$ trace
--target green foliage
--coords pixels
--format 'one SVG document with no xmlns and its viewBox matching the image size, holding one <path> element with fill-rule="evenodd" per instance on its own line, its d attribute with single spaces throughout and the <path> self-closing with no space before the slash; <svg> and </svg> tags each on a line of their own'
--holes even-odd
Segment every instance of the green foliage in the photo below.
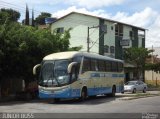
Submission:
<svg viewBox="0 0 160 119">
<path fill-rule="evenodd" d="M 150 57 L 150 52 L 151 54 L 152 50 L 147 50 L 149 49 L 145 48 L 140 47 L 142 48 L 133 47 L 131 48 L 125 49 L 124 56 L 125 61 L 136 65 L 139 69 L 140 68 L 144 66 L 146 58 Z"/>
<path fill-rule="evenodd" d="M 69 44 L 69 37 L 70 39 L 69 31 L 67 31 L 63 34 L 53 34 L 48 30 L 37 29 L 33 27 L 29 26 L 23 26 L 18 23 L 14 23 L 12 22 L 6 25 L 0 25 L 0 72 L 0 76 L 4 78 L 9 77 L 17 77 L 15 78 L 21 77 L 27 80 L 32 80 L 32 69 L 34 65 L 40 63 L 43 57 L 48 54 L 61 51 L 65 51 L 68 50 Z"/>
<path fill-rule="evenodd" d="M 152 70 L 158 73 L 160 73 L 160 63 L 154 63 L 156 64 L 149 63 L 147 64 L 145 64 L 145 69 L 148 70 Z"/>
<path fill-rule="evenodd" d="M 154 64 L 150 63 L 146 63 L 145 66 L 145 70 L 153 70 L 154 68 Z"/>
<path fill-rule="evenodd" d="M 155 72 L 160 73 L 160 63 L 156 63 L 156 65 L 155 63 L 153 68 Z"/>
<path fill-rule="evenodd" d="M 35 22 L 40 25 L 44 25 L 45 23 L 45 18 L 50 17 L 51 17 L 51 14 L 49 13 L 43 12 L 36 18 Z"/>
<path fill-rule="evenodd" d="M 76 47 L 72 47 L 67 50 L 71 51 L 78 51 L 82 49 L 82 46 L 78 46 Z"/>
<path fill-rule="evenodd" d="M 17 22 L 20 17 L 20 13 L 19 12 L 12 9 L 6 9 L 2 8 L 1 10 L 0 8 L 0 23 L 3 24 L 6 20 L 7 18 L 8 21 L 12 21 Z"/>
<path fill-rule="evenodd" d="M 142 48 L 133 47 L 131 48 L 125 49 L 124 56 L 125 61 L 129 63 L 134 64 L 136 67 L 137 77 L 138 79 L 140 74 L 139 73 L 145 68 L 145 64 L 146 58 L 150 57 L 150 53 L 154 51 L 150 50 L 146 49 L 148 48 L 144 48 L 140 47 Z"/>
<path fill-rule="evenodd" d="M 26 12 L 25 21 L 25 25 L 29 25 L 29 11 L 27 3 L 26 6 Z"/>
</svg>

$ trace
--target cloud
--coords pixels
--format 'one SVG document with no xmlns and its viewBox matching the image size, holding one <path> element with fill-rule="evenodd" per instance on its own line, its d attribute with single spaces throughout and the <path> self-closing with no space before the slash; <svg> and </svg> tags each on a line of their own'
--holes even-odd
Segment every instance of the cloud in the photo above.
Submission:
<svg viewBox="0 0 160 119">
<path fill-rule="evenodd" d="M 78 8 L 75 6 L 71 6 L 73 7 L 68 7 L 70 8 L 63 10 L 65 9 L 56 12 L 52 14 L 52 17 L 57 17 L 58 18 L 70 13 L 71 12 L 75 11 L 74 12 L 84 13 L 90 15 L 94 15 L 104 17 L 110 17 L 110 14 L 107 14 L 104 10 L 100 9 L 99 10 L 89 11 L 85 8 Z"/>
<path fill-rule="evenodd" d="M 119 12 L 114 16 L 111 18 L 113 19 L 121 21 L 127 23 L 132 24 L 143 27 L 147 27 L 151 24 L 153 24 L 152 21 L 153 23 L 156 18 L 156 15 L 158 15 L 157 12 L 156 12 L 150 8 L 148 7 L 146 8 L 142 11 L 140 12 L 136 12 L 133 14 L 129 16 L 129 14 L 121 12 Z"/>
<path fill-rule="evenodd" d="M 130 24 L 141 27 L 148 29 L 147 31 L 146 29 L 146 47 L 151 47 L 152 45 L 156 47 L 159 47 L 160 45 L 160 28 L 159 30 L 160 26 L 160 13 L 148 7 L 146 7 L 143 11 L 137 12 L 133 13 L 135 14 L 130 15 L 127 13 L 119 12 L 115 15 L 110 18 L 116 20 L 117 20 L 122 22 Z"/>
<path fill-rule="evenodd" d="M 85 7 L 90 9 L 93 8 L 98 8 L 105 7 L 109 6 L 122 4 L 125 0 L 69 0 L 69 3 L 74 4 L 74 5 L 77 4 L 82 7 Z"/>
<path fill-rule="evenodd" d="M 115 14 L 108 13 L 105 11 L 101 9 L 92 11 L 89 11 L 85 8 L 77 8 L 76 6 L 72 6 L 65 10 L 61 10 L 52 14 L 53 16 L 57 16 L 60 17 L 69 13 L 73 11 L 74 11 L 87 14 L 94 15 L 102 17 L 109 19 L 114 19 L 112 20 L 120 21 L 124 23 L 131 24 L 140 27 L 142 27 L 149 30 L 146 30 L 146 47 L 151 47 L 152 45 L 156 47 L 160 46 L 160 13 L 156 11 L 149 7 L 147 7 L 141 11 L 133 13 L 134 14 L 129 14 L 125 12 L 118 12 Z"/>
</svg>

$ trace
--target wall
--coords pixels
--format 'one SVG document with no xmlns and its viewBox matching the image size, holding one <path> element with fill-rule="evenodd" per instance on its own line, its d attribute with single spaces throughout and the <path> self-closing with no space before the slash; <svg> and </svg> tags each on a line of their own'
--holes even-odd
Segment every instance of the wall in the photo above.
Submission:
<svg viewBox="0 0 160 119">
<path fill-rule="evenodd" d="M 95 28 L 91 28 L 89 31 L 91 52 L 99 53 L 99 39 L 102 40 L 104 40 L 104 45 L 108 45 L 109 47 L 109 53 L 105 53 L 104 55 L 110 56 L 119 59 L 123 59 L 123 50 L 124 48 L 135 47 L 143 47 L 141 46 L 145 43 L 142 43 L 142 37 L 138 36 L 138 30 L 137 28 L 125 25 L 123 25 L 123 37 L 117 36 L 115 36 L 115 23 L 111 21 L 104 20 L 102 19 L 104 22 L 105 25 L 107 25 L 107 33 L 104 34 L 102 39 L 99 37 L 101 37 L 100 34 L 101 33 L 99 27 Z M 62 27 L 66 28 L 64 29 L 66 30 L 70 28 L 72 28 L 72 30 L 70 32 L 71 36 L 70 41 L 70 47 L 82 46 L 81 52 L 82 51 L 87 51 L 87 28 L 89 27 L 98 26 L 100 23 L 100 19 L 96 17 L 75 13 L 73 13 L 69 15 L 52 24 L 51 27 L 51 31 L 52 31 L 57 28 Z M 122 40 L 123 39 L 129 39 L 130 43 L 129 42 L 129 46 L 120 46 L 120 40 Z M 110 53 L 110 46 L 114 46 L 115 48 L 115 53 L 113 54 Z M 130 36 L 130 31 L 133 31 L 133 35 L 134 37 L 132 40 Z M 112 26 L 113 28 L 113 29 L 111 28 Z"/>
<path fill-rule="evenodd" d="M 85 15 L 76 14 L 72 14 L 58 21 L 53 24 L 52 23 L 51 29 L 52 31 L 57 28 L 62 27 L 66 28 L 64 29 L 66 30 L 70 28 L 72 28 L 72 30 L 70 32 L 71 37 L 70 40 L 70 47 L 74 47 L 82 45 L 84 47 L 80 50 L 83 51 L 87 51 L 87 29 L 89 25 L 89 27 L 96 26 L 99 24 L 99 19 L 97 18 Z M 91 52 L 95 52 L 98 53 L 99 49 L 98 50 L 99 46 L 99 28 L 93 28 L 89 30 L 90 38 L 90 48 L 93 45 L 93 46 L 90 50 Z M 92 44 L 96 44 L 94 45 Z"/>
<path fill-rule="evenodd" d="M 145 71 L 145 80 L 152 80 L 152 70 L 148 70 L 150 71 Z M 155 79 L 160 80 L 160 73 L 157 73 L 153 71 L 153 80 L 157 80 Z"/>
</svg>

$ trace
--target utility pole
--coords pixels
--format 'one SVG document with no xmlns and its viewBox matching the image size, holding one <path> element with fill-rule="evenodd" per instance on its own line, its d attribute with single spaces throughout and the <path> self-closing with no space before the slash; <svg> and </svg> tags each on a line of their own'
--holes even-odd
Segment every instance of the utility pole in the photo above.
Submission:
<svg viewBox="0 0 160 119">
<path fill-rule="evenodd" d="M 88 26 L 87 38 L 87 52 L 91 52 L 88 50 L 90 50 L 89 45 L 90 40 L 89 39 L 89 28 Z"/>
<path fill-rule="evenodd" d="M 152 66 L 154 62 L 153 55 L 153 44 L 152 46 Z M 152 70 L 152 81 L 154 79 L 153 68 Z"/>
<path fill-rule="evenodd" d="M 89 30 L 93 28 L 97 28 L 101 26 L 99 25 L 95 26 L 89 27 L 87 29 L 87 52 L 90 52 L 90 48 L 89 45 L 90 41 L 89 34 Z"/>
</svg>

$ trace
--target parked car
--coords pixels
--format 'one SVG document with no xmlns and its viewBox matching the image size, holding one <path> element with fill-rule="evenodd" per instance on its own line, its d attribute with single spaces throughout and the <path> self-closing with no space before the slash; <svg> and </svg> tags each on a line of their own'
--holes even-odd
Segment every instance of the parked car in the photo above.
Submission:
<svg viewBox="0 0 160 119">
<path fill-rule="evenodd" d="M 128 81 L 124 86 L 124 92 L 121 93 L 128 92 L 136 93 L 138 91 L 143 91 L 143 93 L 146 93 L 147 88 L 147 84 L 139 80 L 134 80 L 136 81 Z"/>
</svg>

